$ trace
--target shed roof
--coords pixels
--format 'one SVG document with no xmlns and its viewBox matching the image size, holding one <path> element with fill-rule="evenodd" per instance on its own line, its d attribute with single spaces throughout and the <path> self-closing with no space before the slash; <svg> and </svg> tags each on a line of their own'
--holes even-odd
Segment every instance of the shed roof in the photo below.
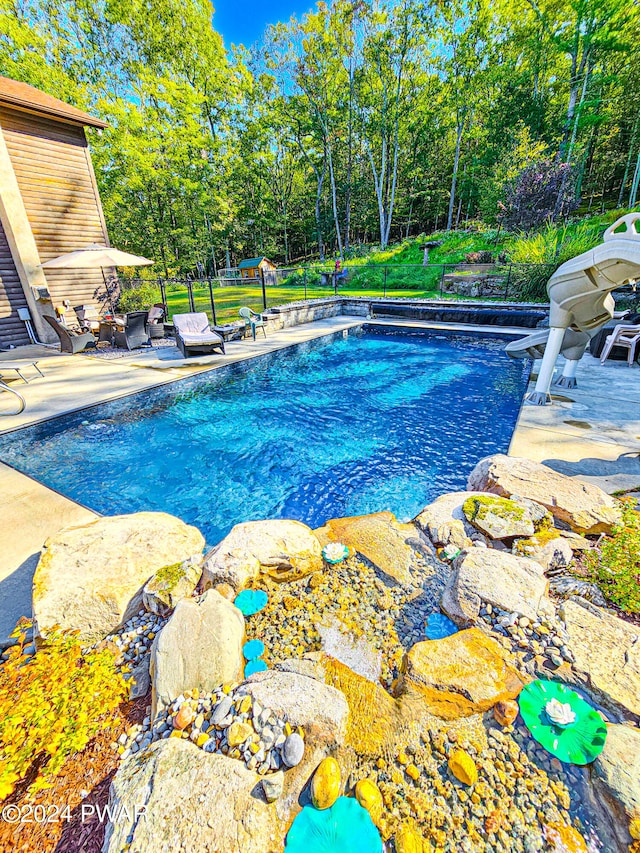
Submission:
<svg viewBox="0 0 640 853">
<path fill-rule="evenodd" d="M 107 127 L 106 123 L 28 84 L 0 76 L 0 104 L 11 106 L 46 115 L 84 126 L 103 128 Z"/>
<path fill-rule="evenodd" d="M 258 267 L 261 262 L 264 261 L 271 263 L 268 258 L 263 256 L 243 260 L 239 262 L 238 267 L 239 269 L 250 268 Z"/>
</svg>

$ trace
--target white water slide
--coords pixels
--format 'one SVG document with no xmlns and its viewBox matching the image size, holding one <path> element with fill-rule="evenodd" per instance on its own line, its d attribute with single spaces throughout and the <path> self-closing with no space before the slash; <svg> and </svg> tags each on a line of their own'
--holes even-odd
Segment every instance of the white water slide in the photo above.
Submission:
<svg viewBox="0 0 640 853">
<path fill-rule="evenodd" d="M 567 360 L 562 375 L 555 384 L 564 387 L 575 387 L 577 366 L 594 334 L 613 317 L 615 305 L 611 292 L 620 286 L 640 279 L 640 234 L 638 227 L 640 212 L 634 212 L 621 217 L 604 232 L 603 243 L 561 265 L 548 281 L 547 290 L 550 302 L 549 327 L 535 332 L 525 338 L 509 343 L 504 350 L 514 358 L 543 358 L 534 391 L 527 395 L 528 402 L 542 406 L 550 402 L 550 388 L 558 355 L 562 352 Z"/>
</svg>

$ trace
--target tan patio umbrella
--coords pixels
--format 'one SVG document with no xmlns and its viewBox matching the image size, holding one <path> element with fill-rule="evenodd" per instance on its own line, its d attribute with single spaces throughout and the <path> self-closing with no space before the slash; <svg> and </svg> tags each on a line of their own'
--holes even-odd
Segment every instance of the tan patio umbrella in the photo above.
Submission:
<svg viewBox="0 0 640 853">
<path fill-rule="evenodd" d="M 114 248 L 98 244 L 91 244 L 83 248 L 61 255 L 42 264 L 43 269 L 101 269 L 109 302 L 112 303 L 104 274 L 104 268 L 128 266 L 143 266 L 152 265 L 154 261 L 141 256 L 137 256 Z M 113 304 L 111 304 L 112 312 L 114 309 Z"/>
</svg>

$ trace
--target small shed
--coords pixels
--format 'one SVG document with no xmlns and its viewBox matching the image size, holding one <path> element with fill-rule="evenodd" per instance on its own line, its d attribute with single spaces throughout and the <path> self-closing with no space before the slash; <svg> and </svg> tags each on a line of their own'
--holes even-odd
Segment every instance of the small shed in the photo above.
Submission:
<svg viewBox="0 0 640 853">
<path fill-rule="evenodd" d="M 26 327 L 18 315 L 27 307 L 41 340 L 51 340 L 52 332 L 40 318 L 43 313 L 53 314 L 53 308 L 68 299 L 72 305 L 100 304 L 96 294 L 103 288 L 101 272 L 96 270 L 42 270 L 42 263 L 61 254 L 82 248 L 91 243 L 108 244 L 108 236 L 84 128 L 105 128 L 104 122 L 29 85 L 0 76 L 0 260 L 0 343 L 5 346 L 29 343 Z"/>
<path fill-rule="evenodd" d="M 276 265 L 265 257 L 256 257 L 243 260 L 237 265 L 242 279 L 259 279 L 261 274 L 260 271 L 264 271 L 266 280 L 269 279 L 268 273 L 276 270 Z"/>
</svg>

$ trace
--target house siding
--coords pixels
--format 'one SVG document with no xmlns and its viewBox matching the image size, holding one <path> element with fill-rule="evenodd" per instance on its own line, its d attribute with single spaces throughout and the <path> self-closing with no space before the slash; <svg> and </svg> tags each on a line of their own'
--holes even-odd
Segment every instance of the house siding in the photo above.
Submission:
<svg viewBox="0 0 640 853">
<path fill-rule="evenodd" d="M 19 346 L 30 342 L 24 322 L 18 319 L 17 309 L 27 307 L 26 300 L 15 264 L 10 249 L 2 223 L 0 223 L 0 339 L 3 345 Z"/>
<path fill-rule="evenodd" d="M 106 243 L 108 239 L 84 130 L 81 126 L 2 106 L 0 110 L 0 124 L 41 261 L 45 262 L 61 254 L 95 243 Z M 102 273 L 98 270 L 44 270 L 53 305 L 57 306 L 67 298 L 72 305 L 91 304 L 101 307 L 105 296 Z M 3 264 L 6 249 L 1 248 Z"/>
</svg>

